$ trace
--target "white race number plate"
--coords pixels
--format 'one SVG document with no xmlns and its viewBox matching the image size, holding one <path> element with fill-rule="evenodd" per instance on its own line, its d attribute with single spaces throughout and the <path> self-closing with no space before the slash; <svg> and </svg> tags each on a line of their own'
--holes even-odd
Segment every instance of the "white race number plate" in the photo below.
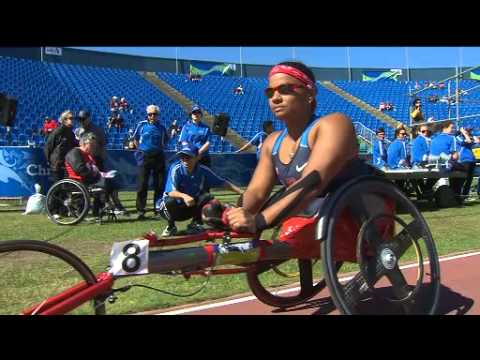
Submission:
<svg viewBox="0 0 480 360">
<path fill-rule="evenodd" d="M 118 242 L 113 244 L 112 250 L 110 256 L 110 273 L 115 276 L 122 276 L 133 275 L 148 274 L 148 266 L 149 240 L 131 240 L 133 241 Z"/>
</svg>

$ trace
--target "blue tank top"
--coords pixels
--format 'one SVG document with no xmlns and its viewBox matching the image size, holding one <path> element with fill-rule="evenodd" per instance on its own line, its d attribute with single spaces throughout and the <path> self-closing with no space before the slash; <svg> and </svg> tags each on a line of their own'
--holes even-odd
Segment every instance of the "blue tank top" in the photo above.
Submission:
<svg viewBox="0 0 480 360">
<path fill-rule="evenodd" d="M 308 144 L 308 137 L 313 127 L 317 124 L 320 119 L 315 119 L 315 114 L 311 119 L 310 123 L 304 131 L 301 136 L 300 144 L 294 156 L 289 164 L 282 163 L 279 156 L 279 150 L 282 143 L 288 132 L 287 128 L 285 128 L 275 141 L 272 152 L 272 158 L 277 176 L 277 177 L 281 184 L 287 187 L 299 179 L 302 175 L 303 171 L 307 165 L 310 156 L 311 150 Z M 308 207 L 299 216 L 312 216 L 318 212 L 325 198 L 318 198 L 313 200 L 312 200 Z"/>
</svg>

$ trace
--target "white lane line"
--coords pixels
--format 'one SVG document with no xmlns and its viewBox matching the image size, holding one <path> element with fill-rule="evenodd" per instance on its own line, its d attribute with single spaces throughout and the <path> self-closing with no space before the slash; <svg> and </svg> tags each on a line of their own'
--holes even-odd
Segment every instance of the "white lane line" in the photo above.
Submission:
<svg viewBox="0 0 480 360">
<path fill-rule="evenodd" d="M 254 295 L 245 297 L 214 303 L 190 307 L 182 309 L 165 312 L 156 314 L 157 315 L 177 315 L 204 310 L 241 303 L 258 299 Z M 480 255 L 480 251 L 476 252 L 462 254 L 453 256 L 441 257 L 438 262 L 448 261 L 463 258 Z M 291 288 L 282 290 L 272 293 L 280 295 L 300 290 L 300 287 Z M 417 264 L 411 264 L 400 267 L 401 269 L 405 269 L 415 267 Z M 342 282 L 347 281 L 353 278 L 353 276 L 342 278 L 341 279 Z"/>
</svg>

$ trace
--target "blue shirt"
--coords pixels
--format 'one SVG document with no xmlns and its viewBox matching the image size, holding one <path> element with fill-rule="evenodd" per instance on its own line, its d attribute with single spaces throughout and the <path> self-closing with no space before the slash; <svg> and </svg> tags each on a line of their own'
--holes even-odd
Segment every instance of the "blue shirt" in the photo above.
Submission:
<svg viewBox="0 0 480 360">
<path fill-rule="evenodd" d="M 196 124 L 192 121 L 188 121 L 183 127 L 179 138 L 179 142 L 186 141 L 194 145 L 199 149 L 208 141 L 211 133 L 210 128 L 206 124 L 202 123 Z M 207 151 L 205 154 L 209 153 Z"/>
<path fill-rule="evenodd" d="M 379 168 L 385 166 L 387 161 L 387 145 L 385 140 L 376 139 L 373 145 L 373 165 Z"/>
<path fill-rule="evenodd" d="M 431 144 L 431 155 L 438 156 L 442 153 L 444 153 L 448 155 L 453 153 L 457 151 L 456 140 L 454 136 L 443 132 L 433 138 Z"/>
<path fill-rule="evenodd" d="M 257 147 L 257 153 L 256 151 L 257 160 L 259 160 L 261 152 L 261 149 L 263 145 L 263 143 L 267 137 L 268 136 L 265 132 L 261 131 L 262 132 L 258 132 L 249 142 L 251 144 Z"/>
<path fill-rule="evenodd" d="M 168 193 L 175 190 L 189 195 L 193 197 L 197 197 L 200 195 L 209 191 L 211 187 L 221 187 L 225 185 L 226 180 L 216 174 L 209 168 L 200 164 L 198 164 L 190 175 L 188 170 L 181 161 L 177 161 L 170 166 L 164 192 L 163 199 L 167 197 Z"/>
<path fill-rule="evenodd" d="M 413 165 L 417 165 L 421 163 L 422 161 L 426 161 L 430 152 L 431 139 L 426 137 L 422 135 L 418 135 L 413 142 L 412 155 L 412 163 Z"/>
<path fill-rule="evenodd" d="M 474 144 L 474 142 L 469 143 L 465 142 L 465 137 L 462 135 L 460 135 L 456 137 L 457 144 L 460 148 L 459 153 L 460 154 L 459 158 L 459 162 L 461 163 L 468 162 L 476 162 L 476 161 L 472 148 Z"/>
<path fill-rule="evenodd" d="M 157 121 L 152 124 L 145 120 L 138 124 L 132 137 L 139 141 L 139 150 L 147 153 L 156 151 L 163 150 L 165 146 L 168 142 L 168 137 L 167 132 L 164 126 Z"/>
<path fill-rule="evenodd" d="M 388 167 L 392 169 L 396 169 L 397 168 L 402 167 L 402 163 L 407 160 L 407 142 L 404 140 L 397 139 L 392 142 L 388 148 L 387 155 Z"/>
</svg>

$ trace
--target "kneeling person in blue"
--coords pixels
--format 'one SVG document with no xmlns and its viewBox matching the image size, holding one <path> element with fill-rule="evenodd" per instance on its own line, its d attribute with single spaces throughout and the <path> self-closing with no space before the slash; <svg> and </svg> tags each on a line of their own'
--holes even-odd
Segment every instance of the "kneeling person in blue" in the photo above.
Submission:
<svg viewBox="0 0 480 360">
<path fill-rule="evenodd" d="M 163 197 L 157 203 L 157 209 L 161 216 L 168 221 L 168 225 L 163 232 L 161 236 L 171 236 L 176 234 L 177 230 L 175 225 L 175 221 L 183 221 L 192 218 L 192 222 L 189 224 L 187 229 L 189 233 L 195 233 L 203 231 L 201 216 L 202 207 L 214 197 L 209 192 L 211 187 L 221 187 L 229 189 L 239 194 L 242 194 L 242 190 L 230 182 L 214 173 L 210 168 L 198 163 L 198 148 L 187 142 L 183 142 L 177 154 L 180 160 L 172 164 L 169 169 L 167 180 Z"/>
</svg>

